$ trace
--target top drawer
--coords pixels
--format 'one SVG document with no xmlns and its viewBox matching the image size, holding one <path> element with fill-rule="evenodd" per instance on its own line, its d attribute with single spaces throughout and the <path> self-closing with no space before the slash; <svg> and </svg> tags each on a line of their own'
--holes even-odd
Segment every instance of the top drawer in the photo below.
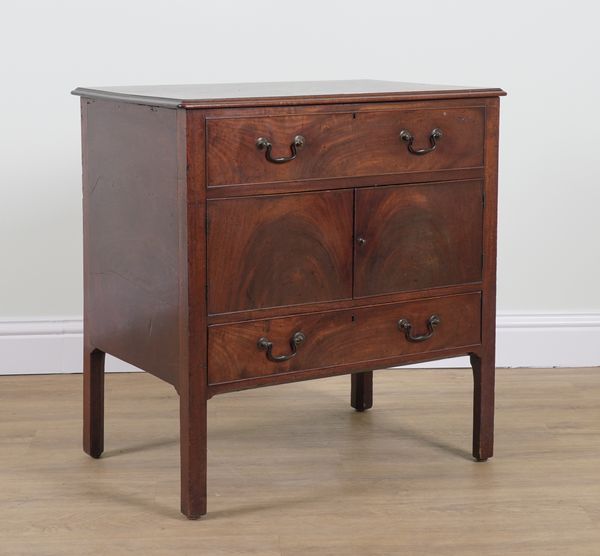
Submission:
<svg viewBox="0 0 600 556">
<path fill-rule="evenodd" d="M 207 169 L 209 186 L 281 182 L 302 180 L 351 177 L 481 167 L 483 163 L 485 109 L 481 107 L 439 108 L 404 110 L 377 110 L 337 113 L 209 119 L 207 123 Z M 434 137 L 434 130 L 441 130 L 441 137 Z M 292 157 L 294 148 L 297 156 L 292 160 L 281 160 Z"/>
</svg>

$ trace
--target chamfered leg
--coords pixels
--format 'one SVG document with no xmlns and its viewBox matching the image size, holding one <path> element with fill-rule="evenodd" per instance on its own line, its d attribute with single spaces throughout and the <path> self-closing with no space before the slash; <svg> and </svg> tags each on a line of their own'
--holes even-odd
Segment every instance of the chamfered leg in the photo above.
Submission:
<svg viewBox="0 0 600 556">
<path fill-rule="evenodd" d="M 493 456 L 494 430 L 494 417 L 495 361 L 493 356 L 471 354 L 470 358 L 473 370 L 474 382 L 473 431 L 473 457 L 479 461 L 484 461 Z"/>
<path fill-rule="evenodd" d="M 98 349 L 85 346 L 84 351 L 84 400 L 83 423 L 83 447 L 85 452 L 95 458 L 100 458 L 104 448 L 104 393 L 105 353 Z"/>
<path fill-rule="evenodd" d="M 372 408 L 373 402 L 373 371 L 351 374 L 351 406 L 358 411 L 363 411 Z"/>
</svg>

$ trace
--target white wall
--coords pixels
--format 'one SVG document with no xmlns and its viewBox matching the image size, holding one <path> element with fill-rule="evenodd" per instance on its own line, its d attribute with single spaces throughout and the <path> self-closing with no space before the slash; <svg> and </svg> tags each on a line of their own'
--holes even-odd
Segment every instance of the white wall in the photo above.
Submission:
<svg viewBox="0 0 600 556">
<path fill-rule="evenodd" d="M 0 91 L 0 319 L 14 321 L 81 317 L 82 305 L 79 100 L 68 93 L 74 86 L 165 83 L 361 78 L 503 87 L 510 95 L 502 100 L 501 134 L 498 309 L 500 313 L 568 315 L 590 312 L 592 321 L 600 315 L 600 220 L 597 215 L 600 207 L 600 111 L 596 105 L 600 88 L 598 19 L 600 11 L 592 1 L 551 2 L 425 1 L 267 1 L 121 0 L 44 2 L 24 0 L 2 4 Z"/>
</svg>

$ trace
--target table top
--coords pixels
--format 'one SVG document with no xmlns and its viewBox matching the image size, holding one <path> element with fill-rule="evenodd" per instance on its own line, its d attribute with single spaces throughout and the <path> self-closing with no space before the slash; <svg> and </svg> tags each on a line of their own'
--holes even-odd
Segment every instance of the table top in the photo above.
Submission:
<svg viewBox="0 0 600 556">
<path fill-rule="evenodd" d="M 207 84 L 187 85 L 112 86 L 104 87 L 78 87 L 71 93 L 83 97 L 175 108 L 205 108 L 251 106 L 282 106 L 316 104 L 331 104 L 353 102 L 370 102 L 504 96 L 506 93 L 500 88 L 485 88 L 445 85 L 436 85 L 374 80 L 347 80 L 343 81 L 323 81 Z"/>
</svg>

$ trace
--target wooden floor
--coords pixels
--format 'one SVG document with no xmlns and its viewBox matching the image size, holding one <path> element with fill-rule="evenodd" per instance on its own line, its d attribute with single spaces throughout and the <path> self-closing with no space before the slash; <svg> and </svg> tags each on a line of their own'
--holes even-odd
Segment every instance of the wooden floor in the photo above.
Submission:
<svg viewBox="0 0 600 556">
<path fill-rule="evenodd" d="M 550 370 L 499 370 L 497 380 L 497 427 L 496 457 L 486 463 L 474 463 L 469 456 L 471 425 L 471 374 L 465 370 L 422 370 L 380 371 L 375 374 L 374 410 L 359 415 L 349 407 L 349 376 L 219 396 L 209 401 L 209 517 L 192 523 L 179 514 L 178 403 L 174 389 L 146 374 L 108 375 L 106 453 L 100 461 L 87 458 L 80 449 L 81 375 L 0 377 L 0 555 L 80 555 L 159 554 L 216 556 L 233 554 L 278 555 L 562 555 L 600 555 L 600 369 Z"/>
</svg>

